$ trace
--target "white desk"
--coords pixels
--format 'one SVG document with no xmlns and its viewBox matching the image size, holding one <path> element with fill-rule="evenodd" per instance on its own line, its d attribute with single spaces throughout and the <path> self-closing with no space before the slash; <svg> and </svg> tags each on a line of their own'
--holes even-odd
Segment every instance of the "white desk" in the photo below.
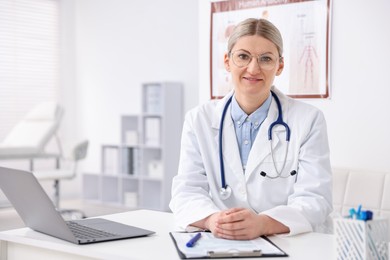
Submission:
<svg viewBox="0 0 390 260">
<path fill-rule="evenodd" d="M 110 259 L 146 259 L 150 260 L 157 259 L 180 259 L 178 255 L 175 247 L 169 235 L 174 226 L 173 215 L 170 213 L 145 210 L 139 210 L 123 213 L 104 216 L 102 217 L 126 224 L 152 230 L 156 232 L 153 236 L 129 239 L 85 245 L 77 245 L 36 232 L 28 228 L 17 229 L 8 231 L 0 232 L 0 260 L 11 259 Z M 271 258 L 274 259 L 298 260 L 307 259 L 312 259 L 325 260 L 336 259 L 335 243 L 333 235 L 315 233 L 308 233 L 292 237 L 274 236 L 269 238 L 291 257 L 285 258 Z"/>
</svg>

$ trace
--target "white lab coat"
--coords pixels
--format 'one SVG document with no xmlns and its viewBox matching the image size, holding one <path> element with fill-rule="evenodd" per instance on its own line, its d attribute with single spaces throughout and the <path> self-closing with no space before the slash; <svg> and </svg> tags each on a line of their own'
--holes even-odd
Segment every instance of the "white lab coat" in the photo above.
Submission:
<svg viewBox="0 0 390 260">
<path fill-rule="evenodd" d="M 276 174 L 271 154 L 270 144 L 268 140 L 268 130 L 271 123 L 275 121 L 278 115 L 278 109 L 273 98 L 267 117 L 262 124 L 250 152 L 245 172 L 243 171 L 233 122 L 231 118 L 229 108 L 224 119 L 223 138 L 223 153 L 226 183 L 233 189 L 232 195 L 226 200 L 221 199 L 219 193 L 221 181 L 218 145 L 219 126 L 223 109 L 227 100 L 234 92 L 231 92 L 221 100 L 211 101 L 188 112 L 185 119 L 182 135 L 180 160 L 178 174 L 173 180 L 170 207 L 174 214 L 177 226 L 184 229 L 192 223 L 202 219 L 218 211 L 234 207 L 242 207 L 249 208 L 258 213 L 266 214 L 290 228 L 290 235 L 317 230 L 324 224 L 332 210 L 332 182 L 326 124 L 323 114 L 319 110 L 312 106 L 290 98 L 273 88 L 280 100 L 283 112 L 283 119 L 289 126 L 291 130 L 291 136 L 286 164 L 281 176 L 288 176 L 292 170 L 297 170 L 297 175 L 288 177 L 272 179 L 261 176 L 259 172 L 263 171 L 272 177 Z M 285 156 L 286 136 L 285 128 L 277 125 L 273 130 L 273 148 L 276 165 L 280 168 Z"/>
</svg>

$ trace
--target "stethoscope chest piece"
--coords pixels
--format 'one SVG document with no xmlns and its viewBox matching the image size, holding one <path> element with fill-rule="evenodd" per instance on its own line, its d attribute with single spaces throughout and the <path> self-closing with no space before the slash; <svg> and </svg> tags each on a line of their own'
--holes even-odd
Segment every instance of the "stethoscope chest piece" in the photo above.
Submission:
<svg viewBox="0 0 390 260">
<path fill-rule="evenodd" d="M 231 196 L 232 192 L 232 191 L 231 187 L 227 185 L 226 187 L 221 187 L 220 190 L 220 197 L 222 200 L 226 200 L 227 199 Z"/>
</svg>

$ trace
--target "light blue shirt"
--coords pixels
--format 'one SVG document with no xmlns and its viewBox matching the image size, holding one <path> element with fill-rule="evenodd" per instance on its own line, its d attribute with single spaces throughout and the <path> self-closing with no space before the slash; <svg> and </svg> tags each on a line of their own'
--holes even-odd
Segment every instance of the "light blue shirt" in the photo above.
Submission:
<svg viewBox="0 0 390 260">
<path fill-rule="evenodd" d="M 268 112 L 272 99 L 272 95 L 270 94 L 266 101 L 255 111 L 252 114 L 248 115 L 243 111 L 237 102 L 233 95 L 231 106 L 231 116 L 234 123 L 236 136 L 238 143 L 241 160 L 244 172 L 245 170 L 250 150 L 259 130 L 260 126 L 267 116 Z"/>
</svg>

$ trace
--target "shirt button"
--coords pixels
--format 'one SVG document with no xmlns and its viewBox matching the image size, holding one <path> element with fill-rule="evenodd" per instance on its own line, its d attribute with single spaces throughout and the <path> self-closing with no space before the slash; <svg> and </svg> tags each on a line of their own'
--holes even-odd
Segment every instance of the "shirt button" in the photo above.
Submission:
<svg viewBox="0 0 390 260">
<path fill-rule="evenodd" d="M 249 141 L 247 140 L 245 140 L 244 143 L 246 145 L 248 145 Z"/>
<path fill-rule="evenodd" d="M 257 126 L 260 124 L 257 122 L 254 123 L 256 127 Z"/>
<path fill-rule="evenodd" d="M 242 123 L 239 121 L 237 121 L 237 124 L 240 125 Z"/>
</svg>

